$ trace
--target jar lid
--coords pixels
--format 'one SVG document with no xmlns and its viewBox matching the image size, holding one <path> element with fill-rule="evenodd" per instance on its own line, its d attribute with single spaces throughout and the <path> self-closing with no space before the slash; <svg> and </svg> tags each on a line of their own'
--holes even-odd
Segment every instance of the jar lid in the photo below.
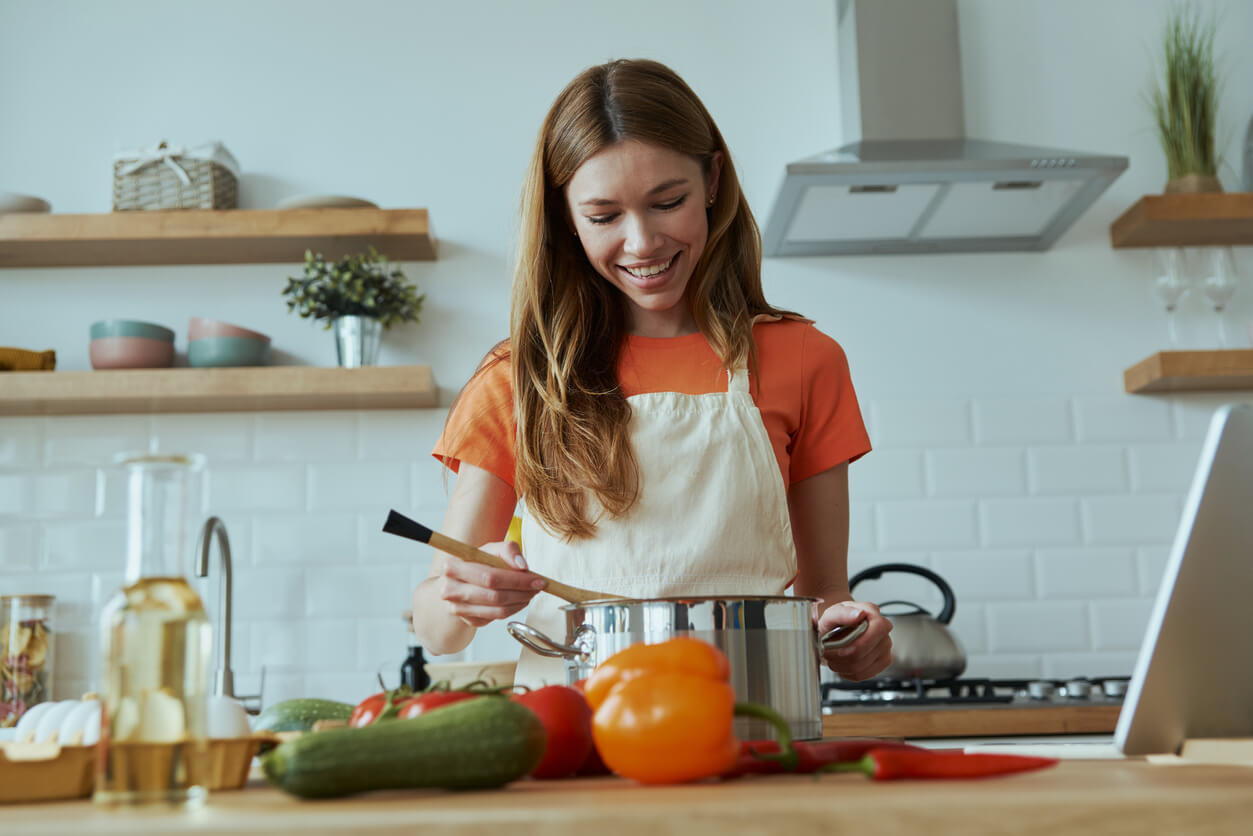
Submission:
<svg viewBox="0 0 1253 836">
<path fill-rule="evenodd" d="M 0 601 L 14 601 L 33 604 L 50 604 L 55 600 L 55 595 L 37 594 L 25 595 L 19 594 L 17 595 L 0 595 Z"/>
</svg>

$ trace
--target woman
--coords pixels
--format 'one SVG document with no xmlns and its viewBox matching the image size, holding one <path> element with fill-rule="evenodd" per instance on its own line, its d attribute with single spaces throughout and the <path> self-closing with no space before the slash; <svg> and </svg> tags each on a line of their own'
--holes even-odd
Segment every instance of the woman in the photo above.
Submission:
<svg viewBox="0 0 1253 836">
<path fill-rule="evenodd" d="M 463 649 L 478 627 L 531 606 L 527 621 L 559 639 L 564 636 L 563 602 L 541 592 L 539 573 L 575 586 L 636 598 L 676 595 L 772 595 L 786 590 L 823 599 L 819 630 L 869 620 L 868 630 L 847 648 L 827 652 L 827 663 L 845 679 L 867 679 L 890 662 L 890 624 L 871 603 L 851 602 L 847 576 L 848 464 L 870 449 L 841 348 L 806 321 L 767 305 L 762 293 L 760 237 L 722 137 L 702 103 L 679 77 L 660 63 L 620 60 L 585 70 L 557 97 L 544 122 L 525 183 L 518 259 L 513 286 L 510 339 L 493 350 L 458 398 L 434 454 L 458 474 L 441 531 L 506 558 L 517 570 L 493 569 L 439 554 L 413 596 L 414 630 L 424 646 L 438 655 Z M 564 682 L 563 663 L 523 651 L 516 680 L 528 684 Z M 522 519 L 521 547 L 502 540 L 517 506 Z"/>
</svg>

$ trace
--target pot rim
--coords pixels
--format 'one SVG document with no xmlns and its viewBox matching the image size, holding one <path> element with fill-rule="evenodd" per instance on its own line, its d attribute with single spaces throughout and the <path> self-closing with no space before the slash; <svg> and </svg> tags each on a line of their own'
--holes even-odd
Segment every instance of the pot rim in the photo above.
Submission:
<svg viewBox="0 0 1253 836">
<path fill-rule="evenodd" d="M 567 604 L 560 607 L 561 611 L 572 611 L 613 605 L 620 606 L 629 606 L 641 604 L 668 603 L 743 602 L 747 601 L 764 602 L 799 602 L 818 603 L 821 599 L 809 596 L 775 595 L 684 595 L 643 598 L 610 598 L 598 599 L 577 603 Z"/>
</svg>

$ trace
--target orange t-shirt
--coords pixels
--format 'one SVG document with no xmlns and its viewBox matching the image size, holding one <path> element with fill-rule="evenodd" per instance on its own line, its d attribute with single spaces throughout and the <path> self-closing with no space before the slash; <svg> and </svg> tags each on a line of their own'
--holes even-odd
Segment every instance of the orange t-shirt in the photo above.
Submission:
<svg viewBox="0 0 1253 836">
<path fill-rule="evenodd" d="M 786 488 L 793 483 L 858 458 L 871 449 L 842 347 L 808 322 L 786 319 L 756 323 L 753 331 L 757 352 L 757 372 L 750 380 L 751 393 L 761 413 Z M 432 454 L 455 472 L 463 461 L 487 471 L 513 485 L 516 430 L 509 362 L 498 362 L 472 379 L 461 393 Z M 726 391 L 728 380 L 720 361 L 701 333 L 671 338 L 626 337 L 616 372 L 624 396 L 655 392 L 675 392 L 698 395 Z"/>
</svg>

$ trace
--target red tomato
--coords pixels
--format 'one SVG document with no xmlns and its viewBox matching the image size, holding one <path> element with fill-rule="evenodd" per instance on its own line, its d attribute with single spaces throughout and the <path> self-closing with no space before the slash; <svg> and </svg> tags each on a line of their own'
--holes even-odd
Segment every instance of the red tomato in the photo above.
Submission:
<svg viewBox="0 0 1253 836">
<path fill-rule="evenodd" d="M 566 686 L 554 685 L 512 695 L 511 699 L 525 706 L 538 716 L 547 734 L 547 744 L 544 756 L 538 766 L 530 773 L 532 777 L 542 779 L 570 777 L 581 767 L 594 749 L 592 737 L 592 711 L 581 690 Z"/>
<path fill-rule="evenodd" d="M 580 766 L 575 775 L 588 777 L 595 776 L 604 776 L 613 774 L 611 770 L 605 765 L 596 748 L 593 739 L 593 744 L 586 759 Z M 585 678 L 575 682 L 573 687 L 584 693 Z"/>
<path fill-rule="evenodd" d="M 365 699 L 354 708 L 349 717 L 348 726 L 356 728 L 367 726 L 373 723 L 385 709 L 387 705 L 388 692 L 380 692 Z"/>
<path fill-rule="evenodd" d="M 437 708 L 471 698 L 476 698 L 482 695 L 473 692 L 465 691 L 433 691 L 408 698 L 398 704 L 398 718 L 412 718 Z"/>
</svg>

